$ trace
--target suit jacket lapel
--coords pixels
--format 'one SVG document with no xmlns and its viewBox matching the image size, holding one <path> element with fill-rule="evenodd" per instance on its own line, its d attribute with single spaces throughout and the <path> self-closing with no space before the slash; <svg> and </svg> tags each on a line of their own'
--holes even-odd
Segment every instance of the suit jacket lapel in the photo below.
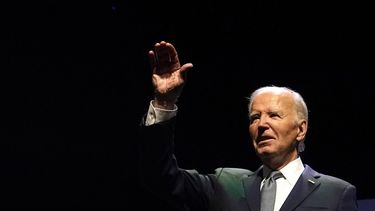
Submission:
<svg viewBox="0 0 375 211">
<path fill-rule="evenodd" d="M 289 211 L 294 209 L 316 188 L 320 185 L 320 181 L 316 179 L 320 177 L 320 175 L 319 174 L 307 165 L 305 165 L 305 169 L 300 177 L 289 195 L 280 209 L 280 211 Z"/>
<path fill-rule="evenodd" d="M 259 175 L 262 173 L 262 167 L 261 167 L 251 175 L 249 175 L 249 177 L 243 179 L 243 183 L 246 197 L 248 205 L 251 211 L 260 211 L 260 186 L 262 179 L 263 178 Z"/>
</svg>

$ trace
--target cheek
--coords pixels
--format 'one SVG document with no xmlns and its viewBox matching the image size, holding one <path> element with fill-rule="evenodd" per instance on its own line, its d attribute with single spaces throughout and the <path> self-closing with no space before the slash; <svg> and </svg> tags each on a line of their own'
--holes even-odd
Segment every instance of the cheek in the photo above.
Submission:
<svg viewBox="0 0 375 211">
<path fill-rule="evenodd" d="M 256 130 L 254 126 L 249 126 L 248 129 L 251 139 L 255 139 L 254 138 L 256 134 Z"/>
</svg>

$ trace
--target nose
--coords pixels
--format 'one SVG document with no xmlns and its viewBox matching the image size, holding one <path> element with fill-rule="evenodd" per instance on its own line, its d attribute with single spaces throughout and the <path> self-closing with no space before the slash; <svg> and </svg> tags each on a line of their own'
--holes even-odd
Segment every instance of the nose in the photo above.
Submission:
<svg viewBox="0 0 375 211">
<path fill-rule="evenodd" d="M 258 126 L 259 130 L 264 130 L 268 128 L 269 127 L 268 122 L 268 120 L 266 116 L 262 115 L 261 117 L 260 115 L 259 122 Z"/>
</svg>

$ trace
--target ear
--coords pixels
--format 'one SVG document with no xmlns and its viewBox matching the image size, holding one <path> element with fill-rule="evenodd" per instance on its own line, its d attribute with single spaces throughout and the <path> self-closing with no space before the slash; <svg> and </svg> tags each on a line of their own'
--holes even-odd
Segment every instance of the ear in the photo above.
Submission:
<svg viewBox="0 0 375 211">
<path fill-rule="evenodd" d="M 307 131 L 307 121 L 305 120 L 303 120 L 299 122 L 298 127 L 298 133 L 296 139 L 298 141 L 303 141 L 305 138 Z"/>
</svg>

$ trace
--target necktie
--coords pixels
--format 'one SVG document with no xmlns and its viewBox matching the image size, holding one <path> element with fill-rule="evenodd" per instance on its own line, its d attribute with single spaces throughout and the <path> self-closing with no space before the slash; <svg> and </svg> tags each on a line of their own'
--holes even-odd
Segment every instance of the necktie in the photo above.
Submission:
<svg viewBox="0 0 375 211">
<path fill-rule="evenodd" d="M 261 190 L 261 211 L 272 211 L 274 210 L 274 206 L 276 193 L 276 180 L 284 175 L 279 171 L 272 171 L 269 175 L 265 180 L 263 186 Z"/>
</svg>

